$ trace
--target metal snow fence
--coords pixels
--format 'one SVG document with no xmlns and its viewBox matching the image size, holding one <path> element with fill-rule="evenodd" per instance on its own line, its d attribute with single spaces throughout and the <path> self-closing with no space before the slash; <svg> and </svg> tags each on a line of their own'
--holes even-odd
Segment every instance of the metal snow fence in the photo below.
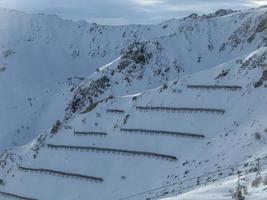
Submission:
<svg viewBox="0 0 267 200">
<path fill-rule="evenodd" d="M 153 107 L 143 106 L 138 106 L 135 108 L 139 111 L 144 112 L 152 111 L 159 112 L 183 113 L 185 114 L 190 113 L 188 114 L 195 113 L 202 113 L 219 114 L 224 114 L 225 112 L 225 110 L 224 109 L 206 108 L 202 108 L 184 107 L 167 107 L 157 106 Z"/>
<path fill-rule="evenodd" d="M 103 132 L 88 132 L 78 131 L 74 131 L 74 136 L 95 136 L 106 137 L 107 135 L 107 133 Z"/>
<path fill-rule="evenodd" d="M 190 137 L 194 138 L 203 139 L 205 136 L 201 134 L 187 133 L 180 132 L 168 131 L 157 130 L 141 129 L 130 129 L 122 128 L 121 131 L 123 132 L 136 133 L 154 135 L 162 135 L 178 137 Z"/>
<path fill-rule="evenodd" d="M 25 197 L 18 195 L 5 192 L 1 192 L 0 190 L 0 196 L 1 196 L 12 199 L 23 200 L 38 200 L 34 198 Z"/>
<path fill-rule="evenodd" d="M 126 150 L 122 149 L 104 148 L 99 147 L 81 146 L 75 146 L 59 145 L 49 144 L 48 143 L 47 148 L 57 150 L 63 150 L 74 151 L 85 152 L 108 153 L 121 155 L 134 156 L 142 156 L 152 158 L 161 159 L 171 161 L 177 161 L 178 159 L 174 156 L 169 155 L 161 154 L 150 152 L 140 151 Z"/>
<path fill-rule="evenodd" d="M 107 109 L 106 111 L 110 113 L 122 114 L 126 112 L 124 110 L 114 109 Z"/>
<path fill-rule="evenodd" d="M 234 91 L 238 91 L 242 90 L 242 87 L 240 86 L 235 86 L 237 85 L 232 86 L 228 85 L 188 85 L 186 86 L 190 89 L 203 90 L 223 90 Z"/>
<path fill-rule="evenodd" d="M 19 170 L 25 172 L 29 172 L 43 174 L 47 174 L 47 175 L 63 177 L 72 178 L 85 181 L 98 182 L 98 183 L 103 182 L 103 180 L 102 178 L 90 176 L 73 173 L 69 173 L 60 171 L 51 170 L 49 169 L 35 168 L 19 167 Z"/>
</svg>

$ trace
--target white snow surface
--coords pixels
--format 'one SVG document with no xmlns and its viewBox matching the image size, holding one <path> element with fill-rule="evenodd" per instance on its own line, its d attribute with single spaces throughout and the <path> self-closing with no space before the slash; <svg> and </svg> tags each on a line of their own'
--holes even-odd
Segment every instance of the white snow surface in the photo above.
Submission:
<svg viewBox="0 0 267 200">
<path fill-rule="evenodd" d="M 65 110 L 73 96 L 71 89 L 81 82 L 81 78 L 86 78 L 90 76 L 88 83 L 104 75 L 111 79 L 112 87 L 105 91 L 99 100 L 110 95 L 122 95 L 138 93 L 147 89 L 151 89 L 176 78 L 216 66 L 229 61 L 237 57 L 245 55 L 266 44 L 266 29 L 258 29 L 259 25 L 263 26 L 266 18 L 266 7 L 255 9 L 239 12 L 234 12 L 224 16 L 211 15 L 185 18 L 169 20 L 158 25 L 101 26 L 94 24 L 89 24 L 83 21 L 75 22 L 68 20 L 63 20 L 56 16 L 38 15 L 30 15 L 14 10 L 0 9 L 0 46 L 1 50 L 0 63 L 0 89 L 1 93 L 0 118 L 1 133 L 0 138 L 0 149 L 23 145 L 29 142 L 45 129 L 49 128 L 57 120 L 62 120 L 65 114 Z M 139 48 L 143 48 L 146 54 L 146 63 L 135 63 L 136 61 L 130 58 L 128 49 L 133 49 L 130 44 L 135 44 L 140 41 Z M 121 65 L 125 67 L 122 71 L 116 68 L 121 59 Z M 91 75 L 97 67 L 101 71 Z"/>
<path fill-rule="evenodd" d="M 16 147 L 3 152 L 0 161 L 0 178 L 4 184 L 0 185 L 0 191 L 40 200 L 86 200 L 118 200 L 131 195 L 207 173 L 215 170 L 226 168 L 237 162 L 248 162 L 267 155 L 266 143 L 267 139 L 266 92 L 267 54 L 266 40 L 267 26 L 267 7 L 231 13 L 223 16 L 200 16 L 168 21 L 158 25 L 148 26 L 133 25 L 112 27 L 63 20 L 55 16 L 37 15 L 29 15 L 16 11 L 0 9 L 0 18 L 2 25 L 0 31 L 0 42 L 3 54 L 0 61 L 6 70 L 0 70 L 1 111 L 0 118 L 1 133 L 0 146 L 3 150 L 9 147 Z M 233 186 L 236 177 L 232 176 L 203 188 L 193 190 L 194 181 L 184 182 L 181 186 L 191 186 L 193 191 L 173 199 L 232 199 L 227 189 Z M 168 155 L 178 159 L 170 161 L 152 156 L 136 155 L 107 151 L 86 151 L 82 150 L 72 151 L 68 148 L 58 150 L 49 148 L 49 144 L 55 145 L 92 147 L 144 152 Z M 97 183 L 54 174 L 23 171 L 19 167 L 39 169 L 47 169 L 102 178 L 103 182 Z M 205 138 L 198 138 L 151 134 L 144 134 L 140 131 L 131 133 L 121 131 L 121 129 L 141 129 L 200 134 Z M 142 113 L 137 106 L 151 107 L 220 109 L 225 113 L 209 112 L 175 112 L 163 110 L 150 110 Z M 238 90 L 220 89 L 191 89 L 190 85 L 240 86 Z M 166 190 L 157 191 L 126 199 L 144 199 L 163 194 Z M 107 133 L 105 137 L 96 135 L 78 136 L 73 133 L 78 131 Z M 262 185 L 252 193 L 251 199 L 259 193 L 264 199 L 265 189 Z M 62 120 L 58 130 L 53 132 L 50 127 L 57 119 Z M 223 178 L 226 174 L 213 176 L 214 180 Z M 122 110 L 123 112 L 108 112 L 109 109 Z M 255 135 L 260 133 L 260 139 Z"/>
<path fill-rule="evenodd" d="M 237 176 L 232 176 L 216 183 L 210 184 L 206 186 L 196 189 L 184 194 L 180 195 L 177 197 L 164 198 L 163 200 L 200 200 L 198 199 L 205 200 L 214 200 L 212 199 L 221 200 L 227 200 L 232 199 L 232 195 L 235 187 L 237 187 Z M 248 176 L 245 176 L 242 178 L 243 184 L 247 186 L 247 194 L 245 195 L 245 199 L 250 200 L 266 200 L 267 198 L 267 188 L 266 184 L 262 183 L 257 187 L 252 187 L 251 184 L 255 177 L 252 175 Z M 266 176 L 266 170 L 264 174 L 265 178 Z"/>
</svg>

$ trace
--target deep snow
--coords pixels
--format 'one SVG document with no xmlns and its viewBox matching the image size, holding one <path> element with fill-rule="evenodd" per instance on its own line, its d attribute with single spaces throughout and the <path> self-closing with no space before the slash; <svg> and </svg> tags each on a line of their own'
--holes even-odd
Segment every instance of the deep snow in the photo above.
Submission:
<svg viewBox="0 0 267 200">
<path fill-rule="evenodd" d="M 266 41 L 266 8 L 261 8 L 231 13 L 224 16 L 192 16 L 188 18 L 168 21 L 156 26 L 135 26 L 111 27 L 62 20 L 55 16 L 35 15 L 28 15 L 15 11 L 1 10 L 2 15 L 15 21 L 4 24 L 0 33 L 10 40 L 3 39 L 5 52 L 1 58 L 7 69 L 1 71 L 0 88 L 3 99 L 1 117 L 2 137 L 0 141 L 2 149 L 15 145 L 24 144 L 42 132 L 36 139 L 26 145 L 7 150 L 1 155 L 0 166 L 0 177 L 4 184 L 0 186 L 0 191 L 41 200 L 61 199 L 68 200 L 81 200 L 85 199 L 102 200 L 110 199 L 114 200 L 179 181 L 186 187 L 195 185 L 193 181 L 183 182 L 183 180 L 227 167 L 238 162 L 247 162 L 266 155 L 266 128 L 266 84 L 267 56 Z M 120 129 L 140 129 L 200 134 L 205 138 L 182 137 L 163 134 L 148 134 L 143 131 L 125 132 Z M 97 183 L 73 177 L 70 173 L 102 178 L 103 182 Z M 135 197 L 130 199 L 143 199 L 163 194 L 172 187 Z M 213 194 L 220 195 L 223 190 L 212 190 L 217 185 L 210 185 L 208 193 L 198 193 L 206 198 Z M 76 135 L 77 131 L 106 133 L 106 136 L 92 135 Z M 100 48 L 85 42 L 92 37 L 99 41 Z M 145 112 L 136 108 L 140 106 L 153 108 L 161 107 L 161 109 L 149 109 Z M 46 173 L 41 169 L 60 171 L 66 174 Z M 177 160 L 160 159 L 161 154 L 177 158 Z M 193 88 L 189 85 L 213 86 L 213 88 Z M 35 169 L 40 173 L 21 170 L 20 167 Z M 17 133 L 12 132 L 19 124 L 25 124 Z M 217 180 L 228 174 L 218 174 L 211 179 Z M 65 46 L 69 42 L 76 45 L 71 50 Z M 234 177 L 228 177 L 222 184 L 234 181 Z M 231 90 L 225 86 L 237 86 L 242 89 Z M 224 110 L 224 113 L 209 112 L 214 109 Z M 59 118 L 61 123 L 49 129 Z M 185 195 L 194 197 L 198 190 Z M 19 34 L 18 27 L 25 27 L 26 23 L 26 28 Z M 10 110 L 5 110 L 13 105 L 20 105 Z M 57 149 L 50 145 L 65 145 Z M 30 34 L 34 39 L 24 40 Z M 85 78 L 66 79 L 76 76 Z M 122 112 L 107 112 L 110 109 Z M 86 33 L 93 27 L 92 34 Z M 28 32 L 37 27 L 38 31 Z M 129 35 L 124 37 L 123 30 Z M 61 29 L 65 29 L 63 37 Z M 261 135 L 256 137 L 256 132 Z"/>
</svg>

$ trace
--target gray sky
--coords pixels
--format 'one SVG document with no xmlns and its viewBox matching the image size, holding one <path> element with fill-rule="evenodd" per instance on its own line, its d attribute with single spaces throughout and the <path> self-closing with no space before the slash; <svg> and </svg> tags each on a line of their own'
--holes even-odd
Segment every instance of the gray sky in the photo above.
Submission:
<svg viewBox="0 0 267 200">
<path fill-rule="evenodd" d="M 29 13 L 37 13 L 41 12 L 49 14 L 56 14 L 64 18 L 78 20 L 83 19 L 89 22 L 95 22 L 101 24 L 110 24 L 114 25 L 136 23 L 148 24 L 149 23 L 158 23 L 171 18 L 176 18 L 187 15 L 194 12 L 199 13 L 207 13 L 222 8 L 242 9 L 260 6 L 261 5 L 267 4 L 267 0 L 0 0 L 0 6 L 2 7 L 22 10 Z"/>
</svg>

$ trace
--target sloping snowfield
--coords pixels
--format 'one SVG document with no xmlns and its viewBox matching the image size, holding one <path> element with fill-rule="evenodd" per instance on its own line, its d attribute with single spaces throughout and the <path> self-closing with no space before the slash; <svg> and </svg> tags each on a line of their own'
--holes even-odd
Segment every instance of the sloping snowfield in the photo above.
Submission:
<svg viewBox="0 0 267 200">
<path fill-rule="evenodd" d="M 4 141 L 14 142 L 17 147 L 4 151 L 0 158 L 0 199 L 56 200 L 123 200 L 158 199 L 174 196 L 178 193 L 186 193 L 181 196 L 168 199 L 232 199 L 231 193 L 227 190 L 234 188 L 236 183 L 236 171 L 241 170 L 249 183 L 253 179 L 254 173 L 245 174 L 255 168 L 255 159 L 260 158 L 264 162 L 267 157 L 267 109 L 266 105 L 267 95 L 267 49 L 265 44 L 266 22 L 266 8 L 262 8 L 239 12 L 233 12 L 223 15 L 191 17 L 177 20 L 177 27 L 171 20 L 166 28 L 162 28 L 163 24 L 151 28 L 164 29 L 164 31 L 155 31 L 154 39 L 146 38 L 146 42 L 135 42 L 113 57 L 111 53 L 105 58 L 93 62 L 102 62 L 106 59 L 109 64 L 99 68 L 88 78 L 75 80 L 71 83 L 63 82 L 58 89 L 47 93 L 35 108 L 33 99 L 26 99 L 33 113 L 22 103 L 25 112 L 8 112 L 7 118 L 17 120 L 25 119 L 32 123 L 39 132 L 31 132 L 31 136 L 25 136 L 26 132 L 19 132 L 25 140 L 17 140 L 17 133 L 12 137 L 3 131 L 3 149 L 10 145 Z M 69 76 L 73 76 L 73 70 L 62 73 L 51 69 L 32 74 L 32 69 L 28 72 L 30 81 L 10 79 L 16 72 L 8 69 L 3 74 L 3 82 L 10 84 L 10 90 L 4 89 L 12 96 L 4 95 L 6 106 L 10 103 L 7 99 L 19 92 L 25 95 L 32 91 L 27 84 L 44 89 L 51 80 L 50 87 L 55 86 L 58 80 L 64 81 Z M 263 199 L 267 186 L 261 185 L 257 188 L 248 188 L 249 199 Z M 223 24 L 229 25 L 229 32 L 220 36 L 214 33 L 221 29 Z M 57 22 L 66 23 L 70 26 L 79 24 L 52 17 L 58 27 L 62 27 Z M 79 70 L 76 62 L 78 76 L 93 73 L 92 69 Z M 114 31 L 122 27 L 97 27 L 102 30 Z M 3 130 L 9 130 L 15 124 L 6 124 L 2 121 Z M 23 146 L 17 146 L 40 134 L 37 138 Z M 195 187 L 197 182 L 208 184 L 204 188 Z M 39 16 L 38 20 L 49 20 L 52 16 Z M 207 43 L 203 44 L 197 42 L 212 41 L 213 50 Z M 25 91 L 20 88 L 15 89 L 18 85 L 25 87 Z M 10 57 L 11 62 L 20 61 Z M 43 82 L 36 79 L 44 76 Z M 139 26 L 133 26 L 138 33 Z M 84 24 L 87 28 L 95 25 Z M 171 30 L 177 33 L 169 35 Z M 8 56 L 18 56 L 12 53 Z M 0 118 L 7 120 L 4 115 Z M 166 66 L 170 70 L 164 71 Z M 29 63 L 30 68 L 35 67 Z M 50 36 L 55 37 L 56 33 Z"/>
<path fill-rule="evenodd" d="M 247 162 L 266 155 L 266 111 L 265 107 L 266 95 L 264 84 L 256 89 L 254 84 L 259 80 L 265 68 L 259 67 L 262 63 L 266 62 L 266 48 L 262 48 L 245 57 L 205 71 L 183 77 L 179 80 L 170 82 L 167 86 L 144 92 L 140 94 L 123 97 L 115 97 L 104 101 L 91 111 L 77 116 L 73 119 L 60 125 L 58 131 L 53 130 L 53 134 L 46 133 L 33 143 L 17 150 L 18 155 L 5 155 L 2 164 L 4 171 L 1 175 L 6 184 L 2 187 L 3 191 L 41 199 L 95 199 L 118 199 L 156 187 L 204 174 L 208 172 L 228 167 L 237 162 Z M 167 191 L 161 189 L 151 193 L 146 193 L 141 198 L 149 197 L 162 194 Z M 72 174 L 101 178 L 102 182 L 83 179 Z M 204 138 L 193 137 L 187 133 L 204 135 Z M 227 174 L 216 174 L 213 179 L 219 179 Z M 194 181 L 184 182 L 184 186 L 194 185 Z M 261 135 L 260 139 L 255 138 L 256 131 Z M 192 85 L 202 85 L 201 89 L 192 87 Z M 204 86 L 213 86 L 213 90 Z M 137 108 L 143 105 L 143 111 Z M 173 133 L 166 135 L 166 130 Z M 225 76 L 225 70 L 229 70 Z M 139 196 L 132 199 L 140 199 Z"/>
<path fill-rule="evenodd" d="M 265 27 L 266 13 L 266 7 L 239 12 L 221 10 L 213 14 L 202 16 L 193 15 L 188 17 L 164 22 L 158 25 L 149 26 L 143 25 L 115 26 L 101 26 L 94 24 L 89 24 L 83 21 L 77 22 L 63 20 L 56 16 L 38 15 L 30 15 L 17 11 L 0 9 L 0 20 L 1 24 L 0 35 L 0 89 L 1 93 L 0 118 L 1 133 L 0 138 L 0 150 L 28 143 L 44 130 L 49 128 L 57 120 L 62 120 L 65 115 L 65 110 L 75 94 L 71 91 L 86 78 L 82 85 L 87 85 L 103 76 L 107 76 L 112 86 L 105 90 L 101 97 L 129 95 L 158 87 L 167 82 L 188 74 L 211 68 L 241 56 L 245 56 L 260 47 L 266 45 L 266 31 Z M 91 95 L 94 101 L 99 99 Z M 99 67 L 99 72 L 93 73 Z"/>
</svg>

